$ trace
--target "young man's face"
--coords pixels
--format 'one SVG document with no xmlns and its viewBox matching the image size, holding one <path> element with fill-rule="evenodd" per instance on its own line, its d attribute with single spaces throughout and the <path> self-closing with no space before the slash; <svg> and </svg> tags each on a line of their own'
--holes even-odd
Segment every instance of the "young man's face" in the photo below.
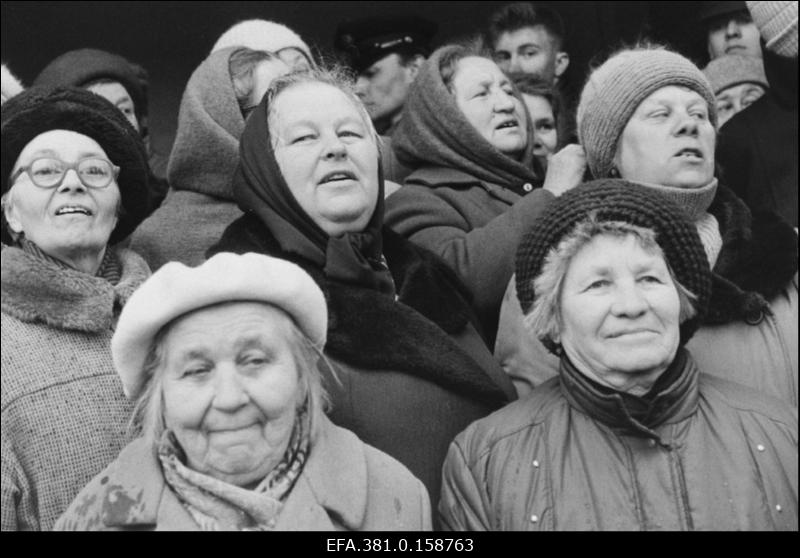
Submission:
<svg viewBox="0 0 800 558">
<path fill-rule="evenodd" d="M 419 65 L 414 63 L 404 64 L 401 57 L 396 53 L 392 53 L 377 61 L 360 74 L 356 84 L 356 92 L 363 102 L 373 121 L 390 120 L 398 116 L 405 102 L 409 88 L 416 76 Z"/>
<path fill-rule="evenodd" d="M 710 20 L 708 24 L 707 45 L 709 55 L 712 60 L 721 56 L 728 54 L 762 57 L 760 42 L 760 34 L 747 9 L 736 13 L 724 14 Z"/>
<path fill-rule="evenodd" d="M 566 69 L 569 63 L 569 58 L 566 52 L 559 51 L 558 41 L 541 24 L 531 27 L 527 27 L 501 34 L 493 47 L 495 61 L 506 74 L 518 72 L 535 75 L 545 80 L 549 83 L 555 83 Z"/>
</svg>

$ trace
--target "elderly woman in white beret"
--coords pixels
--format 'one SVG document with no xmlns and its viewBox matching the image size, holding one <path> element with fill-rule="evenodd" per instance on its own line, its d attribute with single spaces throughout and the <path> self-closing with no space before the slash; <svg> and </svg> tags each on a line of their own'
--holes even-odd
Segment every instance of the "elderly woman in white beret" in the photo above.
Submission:
<svg viewBox="0 0 800 558">
<path fill-rule="evenodd" d="M 323 294 L 311 278 L 294 264 L 263 255 L 220 253 L 195 269 L 176 262 L 167 264 L 136 292 L 122 314 L 112 344 L 112 355 L 127 395 L 136 400 L 142 436 L 127 446 L 117 459 L 87 485 L 56 524 L 58 530 L 421 530 L 430 528 L 429 498 L 422 483 L 397 461 L 360 441 L 353 433 L 333 425 L 324 415 L 324 395 L 316 365 L 326 341 L 327 310 Z"/>
</svg>

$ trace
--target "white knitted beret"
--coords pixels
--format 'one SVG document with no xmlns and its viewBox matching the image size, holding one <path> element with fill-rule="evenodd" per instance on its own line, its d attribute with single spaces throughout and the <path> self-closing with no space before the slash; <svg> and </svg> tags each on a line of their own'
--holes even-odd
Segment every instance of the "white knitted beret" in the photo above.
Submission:
<svg viewBox="0 0 800 558">
<path fill-rule="evenodd" d="M 610 58 L 590 74 L 582 91 L 576 117 L 579 142 L 584 148 L 589 168 L 595 178 L 606 178 L 610 176 L 618 142 L 625 127 L 640 103 L 658 89 L 668 86 L 683 86 L 695 91 L 705 99 L 708 105 L 710 122 L 716 127 L 717 121 L 715 97 L 708 80 L 696 65 L 678 53 L 661 48 L 635 48 L 621 51 Z"/>
<path fill-rule="evenodd" d="M 769 87 L 763 66 L 762 59 L 753 56 L 735 55 L 724 55 L 712 60 L 703 70 L 710 83 L 715 94 L 733 86 L 745 83 L 753 83 L 758 84 L 765 88 Z"/>
<path fill-rule="evenodd" d="M 2 101 L 4 102 L 10 98 L 22 92 L 24 89 L 18 78 L 12 74 L 6 64 L 2 64 L 0 72 L 0 84 L 2 88 Z"/>
<path fill-rule="evenodd" d="M 219 253 L 195 268 L 176 262 L 169 262 L 157 271 L 135 291 L 122 310 L 111 344 L 112 358 L 127 397 L 132 398 L 137 396 L 147 380 L 143 373 L 143 366 L 155 337 L 162 328 L 173 320 L 192 311 L 223 302 L 246 301 L 262 302 L 278 307 L 289 315 L 301 330 L 320 350 L 324 347 L 327 331 L 327 308 L 323 293 L 311 277 L 297 265 L 284 260 L 254 253 L 243 254 Z"/>
<path fill-rule="evenodd" d="M 747 1 L 746 3 L 754 22 L 758 28 L 768 48 L 779 55 L 787 57 L 798 57 L 798 1 Z"/>
<path fill-rule="evenodd" d="M 273 53 L 285 48 L 293 47 L 299 49 L 307 56 L 309 60 L 313 60 L 309 47 L 296 33 L 286 26 L 275 22 L 258 19 L 252 19 L 235 24 L 221 35 L 211 50 L 212 53 L 227 47 L 245 47 L 256 50 L 261 50 Z"/>
</svg>

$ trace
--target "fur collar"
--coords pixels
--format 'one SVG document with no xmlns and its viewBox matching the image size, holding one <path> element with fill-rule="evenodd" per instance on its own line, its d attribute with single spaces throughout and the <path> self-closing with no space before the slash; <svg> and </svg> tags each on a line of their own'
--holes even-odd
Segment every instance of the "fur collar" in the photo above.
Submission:
<svg viewBox="0 0 800 558">
<path fill-rule="evenodd" d="M 480 366 L 447 335 L 461 332 L 471 322 L 476 322 L 470 309 L 467 292 L 451 271 L 432 254 L 414 245 L 385 226 L 383 230 L 384 252 L 396 285 L 397 301 L 379 292 L 328 280 L 314 264 L 293 254 L 283 252 L 268 230 L 257 217 L 248 214 L 231 224 L 218 244 L 210 249 L 208 254 L 228 251 L 237 253 L 258 252 L 292 261 L 307 271 L 324 292 L 329 308 L 329 326 L 326 353 L 348 364 L 368 370 L 398 370 L 420 377 L 466 396 L 497 405 L 507 402 L 508 398 Z"/>
<path fill-rule="evenodd" d="M 723 244 L 713 272 L 713 285 L 709 311 L 705 322 L 711 324 L 722 324 L 743 320 L 749 323 L 758 323 L 769 310 L 768 301 L 775 297 L 791 280 L 798 268 L 798 237 L 792 228 L 772 213 L 760 210 L 754 213 L 729 189 L 720 185 L 716 196 L 708 211 L 719 221 Z"/>
<path fill-rule="evenodd" d="M 2 311 L 24 322 L 43 323 L 57 328 L 95 333 L 111 328 L 119 311 L 134 291 L 150 274 L 147 264 L 135 253 L 126 249 L 118 249 L 117 253 L 122 269 L 122 277 L 117 285 L 113 286 L 104 279 L 70 269 L 65 269 L 27 253 L 16 247 L 4 247 L 2 251 Z"/>
</svg>

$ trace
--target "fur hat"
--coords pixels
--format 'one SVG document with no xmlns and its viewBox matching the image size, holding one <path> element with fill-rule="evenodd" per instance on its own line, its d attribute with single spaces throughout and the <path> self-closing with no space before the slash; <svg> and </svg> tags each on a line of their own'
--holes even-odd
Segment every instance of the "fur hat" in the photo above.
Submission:
<svg viewBox="0 0 800 558">
<path fill-rule="evenodd" d="M 18 78 L 12 74 L 6 64 L 2 64 L 0 77 L 1 77 L 0 83 L 2 91 L 2 103 L 3 103 L 12 97 L 22 92 L 24 88 Z"/>
<path fill-rule="evenodd" d="M 104 78 L 119 82 L 129 94 L 134 104 L 134 109 L 137 119 L 141 120 L 143 116 L 147 116 L 147 101 L 144 88 L 138 73 L 138 67 L 119 55 L 98 49 L 85 48 L 67 52 L 53 60 L 41 71 L 34 81 L 33 86 L 70 86 L 83 87 L 90 82 Z"/>
<path fill-rule="evenodd" d="M 728 88 L 745 83 L 752 83 L 760 85 L 765 88 L 769 87 L 764 70 L 762 60 L 753 56 L 733 55 L 724 55 L 711 61 L 703 70 L 711 85 L 715 95 Z"/>
<path fill-rule="evenodd" d="M 706 100 L 712 124 L 716 127 L 717 120 L 715 96 L 707 79 L 697 66 L 680 54 L 661 48 L 637 48 L 623 50 L 615 54 L 590 74 L 581 94 L 576 117 L 579 142 L 585 149 L 588 165 L 594 178 L 605 178 L 610 176 L 618 142 L 626 125 L 641 102 L 658 89 L 668 86 L 683 86 L 694 90 Z"/>
<path fill-rule="evenodd" d="M 309 61 L 313 61 L 310 49 L 300 36 L 283 24 L 261 19 L 252 19 L 235 24 L 222 34 L 216 42 L 211 51 L 212 53 L 225 48 L 238 46 L 275 53 L 281 49 L 293 47 L 299 49 L 308 57 Z"/>
<path fill-rule="evenodd" d="M 798 1 L 748 1 L 746 3 L 754 22 L 758 28 L 768 49 L 784 57 L 798 57 Z"/>
<path fill-rule="evenodd" d="M 534 290 L 534 281 L 541 273 L 546 257 L 577 224 L 593 214 L 598 221 L 619 221 L 654 230 L 656 239 L 679 282 L 696 296 L 695 307 L 697 314 L 681 325 L 681 340 L 684 344 L 689 340 L 707 311 L 711 293 L 711 273 L 706 255 L 695 226 L 679 206 L 667 198 L 643 186 L 619 179 L 604 179 L 586 183 L 564 194 L 551 203 L 520 242 L 516 257 L 516 283 L 518 299 L 525 315 L 531 310 L 537 295 Z"/>
<path fill-rule="evenodd" d="M 2 107 L 2 122 L 0 130 L 0 140 L 2 144 L 2 194 L 10 188 L 9 179 L 19 154 L 32 139 L 45 132 L 58 129 L 70 130 L 90 137 L 100 145 L 114 164 L 121 168 L 117 182 L 120 190 L 122 207 L 117 225 L 111 233 L 110 245 L 125 239 L 147 215 L 149 207 L 148 199 L 149 173 L 146 152 L 140 136 L 121 112 L 103 97 L 75 87 L 33 87 L 8 100 Z M 3 215 L 2 230 L 2 241 L 7 244 L 13 243 Z"/>
<path fill-rule="evenodd" d="M 287 314 L 316 347 L 323 349 L 327 334 L 327 307 L 323 293 L 311 277 L 298 266 L 285 260 L 255 253 L 242 254 L 219 253 L 194 269 L 176 261 L 163 266 L 138 288 L 122 310 L 111 344 L 112 357 L 126 394 L 130 398 L 136 397 L 148 379 L 143 376 L 143 366 L 156 336 L 163 327 L 179 317 L 196 310 L 224 302 L 262 302 L 279 308 Z"/>
</svg>

